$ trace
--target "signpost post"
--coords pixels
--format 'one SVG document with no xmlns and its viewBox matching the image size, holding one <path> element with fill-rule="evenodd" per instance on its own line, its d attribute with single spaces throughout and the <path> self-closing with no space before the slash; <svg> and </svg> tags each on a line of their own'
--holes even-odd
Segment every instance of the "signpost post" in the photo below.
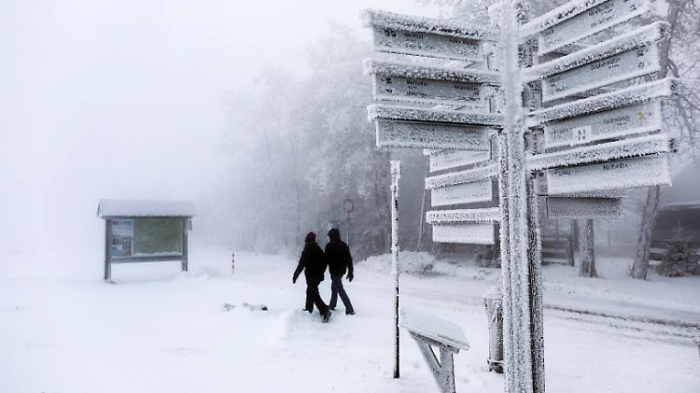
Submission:
<svg viewBox="0 0 700 393">
<path fill-rule="evenodd" d="M 400 274 L 399 261 L 398 226 L 398 200 L 399 190 L 400 168 L 400 161 L 391 161 L 391 182 L 392 204 L 391 212 L 392 226 L 392 243 L 391 247 L 392 251 L 392 275 L 394 276 L 395 290 L 395 343 L 394 347 L 395 351 L 394 378 L 397 379 L 400 377 L 400 339 L 399 324 L 400 302 L 399 279 Z"/>
</svg>

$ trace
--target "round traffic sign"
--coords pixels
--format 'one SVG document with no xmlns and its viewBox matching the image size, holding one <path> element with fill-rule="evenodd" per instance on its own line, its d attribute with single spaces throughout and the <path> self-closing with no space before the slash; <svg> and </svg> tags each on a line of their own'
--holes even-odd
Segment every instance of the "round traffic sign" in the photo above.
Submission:
<svg viewBox="0 0 700 393">
<path fill-rule="evenodd" d="M 343 210 L 347 213 L 349 213 L 353 211 L 354 209 L 354 205 L 353 201 L 349 198 L 346 198 L 343 202 Z"/>
</svg>

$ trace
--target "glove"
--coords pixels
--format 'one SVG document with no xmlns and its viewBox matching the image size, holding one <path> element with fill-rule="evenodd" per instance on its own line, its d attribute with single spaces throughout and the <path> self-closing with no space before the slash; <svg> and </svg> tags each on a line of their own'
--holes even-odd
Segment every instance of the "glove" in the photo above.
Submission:
<svg viewBox="0 0 700 393">
<path fill-rule="evenodd" d="M 297 279 L 298 279 L 298 276 L 297 275 L 293 275 L 293 279 L 292 280 L 293 284 L 295 284 Z"/>
<path fill-rule="evenodd" d="M 351 282 L 352 282 L 354 278 L 354 274 L 353 273 L 349 273 L 347 276 L 348 281 Z"/>
</svg>

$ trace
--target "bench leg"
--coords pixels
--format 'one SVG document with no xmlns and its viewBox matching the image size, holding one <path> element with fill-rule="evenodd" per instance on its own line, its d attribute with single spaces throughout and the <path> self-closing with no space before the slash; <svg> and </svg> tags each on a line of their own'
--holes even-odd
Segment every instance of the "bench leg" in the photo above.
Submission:
<svg viewBox="0 0 700 393">
<path fill-rule="evenodd" d="M 456 389 L 454 373 L 454 367 L 453 352 L 444 348 L 440 348 L 440 357 L 439 361 L 430 345 L 416 338 L 416 342 L 434 377 L 442 393 L 456 393 Z"/>
</svg>

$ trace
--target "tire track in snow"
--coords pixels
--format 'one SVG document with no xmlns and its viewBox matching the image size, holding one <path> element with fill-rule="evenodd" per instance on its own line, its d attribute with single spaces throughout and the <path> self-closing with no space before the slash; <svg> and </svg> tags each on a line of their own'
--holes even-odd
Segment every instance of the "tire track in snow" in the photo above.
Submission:
<svg viewBox="0 0 700 393">
<path fill-rule="evenodd" d="M 697 346 L 696 337 L 700 336 L 700 324 L 684 321 L 633 315 L 615 314 L 583 309 L 579 309 L 550 304 L 545 304 L 545 317 L 560 320 L 573 322 L 580 328 L 605 332 L 613 331 L 626 337 L 687 346 Z M 452 304 L 452 308 L 462 309 L 468 307 L 484 307 L 484 297 L 453 293 L 412 286 L 406 283 L 401 290 L 401 295 L 425 303 L 435 301 Z M 394 289 L 375 284 L 362 283 L 358 289 L 374 292 L 385 292 L 388 296 Z"/>
</svg>

